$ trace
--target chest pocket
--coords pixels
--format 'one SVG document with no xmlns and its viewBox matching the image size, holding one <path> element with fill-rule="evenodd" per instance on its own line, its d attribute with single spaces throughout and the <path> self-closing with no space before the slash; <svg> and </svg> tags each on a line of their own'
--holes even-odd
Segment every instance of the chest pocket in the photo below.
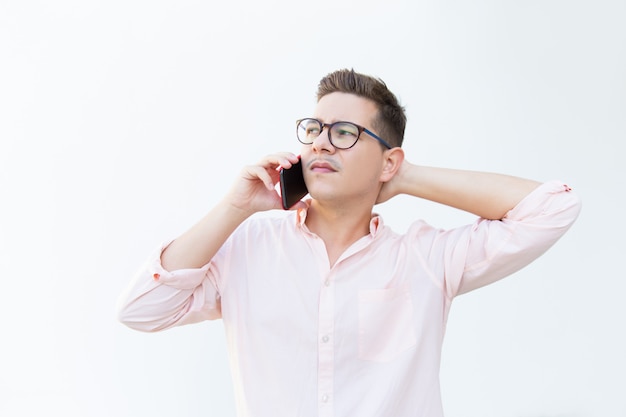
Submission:
<svg viewBox="0 0 626 417">
<path fill-rule="evenodd" d="M 381 362 L 391 361 L 401 353 L 417 345 L 416 331 L 414 321 L 414 309 L 408 285 L 396 288 L 382 289 L 366 289 L 360 290 L 358 295 L 359 345 L 359 359 Z"/>
</svg>

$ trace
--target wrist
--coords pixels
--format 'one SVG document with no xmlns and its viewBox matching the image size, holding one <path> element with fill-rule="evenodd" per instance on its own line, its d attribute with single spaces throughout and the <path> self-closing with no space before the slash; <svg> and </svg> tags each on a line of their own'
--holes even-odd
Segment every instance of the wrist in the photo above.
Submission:
<svg viewBox="0 0 626 417">
<path fill-rule="evenodd" d="M 247 205 L 243 205 L 229 199 L 225 199 L 216 206 L 216 209 L 225 220 L 229 222 L 241 223 L 256 212 L 251 206 Z"/>
<path fill-rule="evenodd" d="M 396 186 L 394 191 L 396 195 L 402 194 L 415 195 L 419 187 L 421 176 L 421 167 L 405 161 L 404 163 L 397 173 Z"/>
</svg>

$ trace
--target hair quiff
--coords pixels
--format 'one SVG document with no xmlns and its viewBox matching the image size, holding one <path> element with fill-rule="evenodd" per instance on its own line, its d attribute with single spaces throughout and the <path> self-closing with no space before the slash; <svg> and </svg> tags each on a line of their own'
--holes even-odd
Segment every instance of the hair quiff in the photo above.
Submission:
<svg viewBox="0 0 626 417">
<path fill-rule="evenodd" d="M 402 146 L 406 122 L 405 111 L 394 94 L 390 91 L 381 79 L 358 73 L 351 69 L 342 69 L 330 73 L 320 80 L 317 92 L 317 101 L 326 95 L 335 92 L 350 93 L 373 101 L 378 109 L 378 113 L 373 122 L 378 134 L 393 146 Z"/>
</svg>

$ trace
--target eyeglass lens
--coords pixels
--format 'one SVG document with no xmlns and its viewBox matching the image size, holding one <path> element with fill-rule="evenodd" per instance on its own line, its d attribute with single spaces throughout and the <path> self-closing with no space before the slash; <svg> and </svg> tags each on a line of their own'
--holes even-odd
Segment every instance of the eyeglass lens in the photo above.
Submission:
<svg viewBox="0 0 626 417">
<path fill-rule="evenodd" d="M 357 126 L 348 122 L 338 122 L 330 125 L 329 134 L 330 141 L 335 148 L 349 148 L 355 144 L 359 136 L 359 130 Z M 304 119 L 298 124 L 297 135 L 299 141 L 305 144 L 310 144 L 321 134 L 322 126 L 320 122 L 314 119 Z"/>
</svg>

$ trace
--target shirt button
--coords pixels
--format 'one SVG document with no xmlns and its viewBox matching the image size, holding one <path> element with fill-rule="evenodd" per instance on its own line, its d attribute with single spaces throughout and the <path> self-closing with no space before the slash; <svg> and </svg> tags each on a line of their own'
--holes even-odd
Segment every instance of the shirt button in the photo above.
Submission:
<svg viewBox="0 0 626 417">
<path fill-rule="evenodd" d="M 324 283 L 324 284 L 326 287 L 330 286 L 330 281 L 328 278 Z"/>
<path fill-rule="evenodd" d="M 323 395 L 322 398 L 322 402 L 326 403 L 327 402 L 329 398 L 328 399 L 328 395 Z"/>
<path fill-rule="evenodd" d="M 329 337 L 330 336 L 326 335 L 322 337 L 322 341 L 323 343 L 327 343 L 329 341 Z"/>
</svg>

